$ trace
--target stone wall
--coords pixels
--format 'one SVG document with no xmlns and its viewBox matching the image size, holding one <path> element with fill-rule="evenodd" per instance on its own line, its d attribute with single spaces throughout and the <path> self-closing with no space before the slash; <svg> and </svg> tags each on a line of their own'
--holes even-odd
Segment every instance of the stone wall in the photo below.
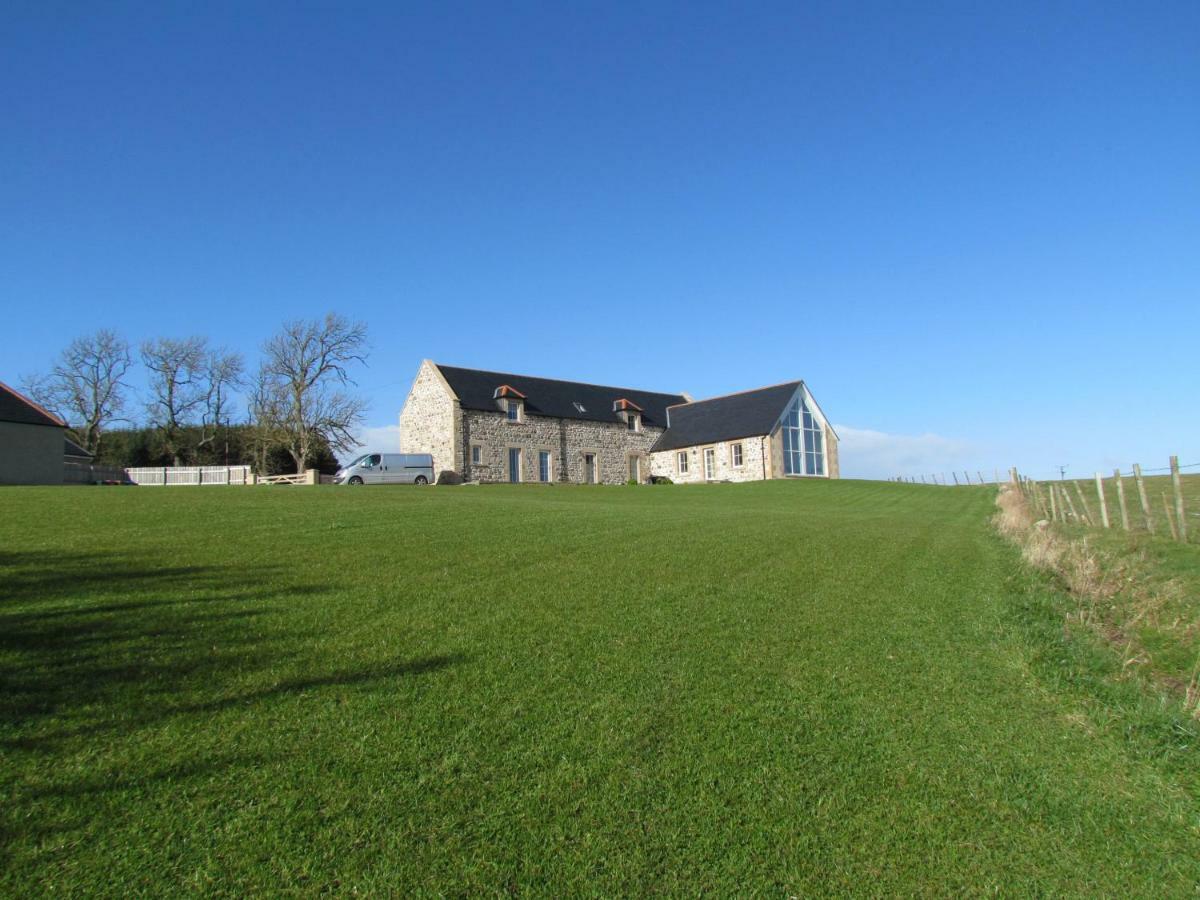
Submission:
<svg viewBox="0 0 1200 900">
<path fill-rule="evenodd" d="M 444 473 L 454 473 L 460 470 L 462 457 L 457 439 L 460 433 L 462 412 L 457 401 L 434 364 L 427 360 L 422 363 L 400 415 L 400 453 L 428 453 L 432 455 L 435 475 L 440 480 Z"/>
<path fill-rule="evenodd" d="M 825 425 L 826 459 L 826 465 L 828 477 L 833 478 L 840 478 L 840 470 L 838 444 L 838 440 L 831 427 Z"/>
<path fill-rule="evenodd" d="M 702 483 L 707 480 L 736 482 L 757 481 L 769 477 L 770 465 L 764 455 L 770 438 L 755 436 L 662 452 L 652 454 L 651 470 L 653 475 L 670 477 L 676 483 Z M 706 479 L 704 468 L 704 448 L 714 448 L 715 473 L 712 479 Z M 742 463 L 741 467 L 733 465 L 732 446 L 740 443 L 742 447 Z M 679 453 L 687 453 L 688 470 L 685 474 L 679 471 L 678 457 Z"/>
<path fill-rule="evenodd" d="M 485 482 L 504 482 L 509 480 L 509 447 L 521 448 L 521 481 L 533 482 L 539 481 L 539 451 L 548 451 L 551 455 L 551 482 L 585 483 L 584 453 L 596 455 L 597 482 L 607 484 L 624 484 L 629 478 L 629 456 L 639 457 L 639 480 L 648 482 L 651 469 L 649 449 L 662 433 L 662 429 L 644 428 L 638 432 L 629 432 L 624 424 L 550 418 L 528 414 L 519 422 L 509 422 L 503 413 L 466 410 L 462 413 L 460 441 L 464 451 L 464 464 L 461 471 L 466 479 Z M 480 464 L 472 463 L 471 446 L 480 447 Z"/>
<path fill-rule="evenodd" d="M 62 484 L 64 480 L 64 429 L 56 426 L 0 422 L 0 484 Z"/>
</svg>

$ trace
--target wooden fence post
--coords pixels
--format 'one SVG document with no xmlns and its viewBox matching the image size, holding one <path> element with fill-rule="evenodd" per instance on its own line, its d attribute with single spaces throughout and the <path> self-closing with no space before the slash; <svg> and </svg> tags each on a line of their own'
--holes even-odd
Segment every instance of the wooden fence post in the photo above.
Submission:
<svg viewBox="0 0 1200 900">
<path fill-rule="evenodd" d="M 1050 506 L 1050 515 L 1052 521 L 1058 521 L 1058 513 L 1056 500 L 1053 483 L 1049 484 Z"/>
<path fill-rule="evenodd" d="M 1095 474 L 1095 480 L 1100 511 L 1101 521 L 1103 528 L 1108 529 L 1110 526 L 1106 499 L 1104 491 L 1104 483 L 1102 475 L 1097 471 Z"/>
<path fill-rule="evenodd" d="M 1139 463 L 1133 463 L 1133 470 L 1147 531 L 1151 534 L 1155 534 L 1155 527 L 1150 505 L 1145 487 L 1140 465 Z"/>
<path fill-rule="evenodd" d="M 1162 492 L 1162 497 L 1164 510 L 1172 538 L 1178 541 L 1179 537 L 1171 511 L 1166 492 Z"/>
<path fill-rule="evenodd" d="M 1071 518 L 1077 522 L 1080 521 L 1080 517 L 1076 510 L 1069 492 L 1064 484 L 1060 488 L 1062 496 L 1066 500 L 1068 508 L 1070 512 Z"/>
<path fill-rule="evenodd" d="M 1090 508 L 1083 493 L 1078 481 L 1073 481 L 1072 484 L 1074 487 L 1082 508 L 1084 521 L 1089 526 L 1093 524 L 1093 519 Z"/>
<path fill-rule="evenodd" d="M 1119 509 L 1122 527 L 1127 533 L 1130 529 L 1130 525 L 1123 483 L 1123 479 L 1119 468 L 1114 470 L 1113 475 L 1116 485 Z"/>
<path fill-rule="evenodd" d="M 1175 506 L 1175 513 L 1179 531 L 1178 540 L 1187 543 L 1187 524 L 1185 507 L 1181 484 L 1180 470 L 1177 456 L 1172 455 L 1170 459 L 1170 464 Z"/>
<path fill-rule="evenodd" d="M 977 476 L 981 485 L 985 484 L 985 482 L 981 472 L 977 470 Z"/>
<path fill-rule="evenodd" d="M 952 477 L 954 481 L 955 486 L 959 486 L 959 483 L 957 479 L 956 473 L 952 470 Z"/>
</svg>

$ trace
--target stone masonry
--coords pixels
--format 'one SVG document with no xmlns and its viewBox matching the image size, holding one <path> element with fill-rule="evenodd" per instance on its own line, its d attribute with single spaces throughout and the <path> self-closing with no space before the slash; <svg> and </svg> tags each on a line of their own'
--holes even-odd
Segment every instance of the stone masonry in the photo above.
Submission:
<svg viewBox="0 0 1200 900">
<path fill-rule="evenodd" d="M 468 410 L 463 412 L 461 445 L 464 449 L 463 473 L 468 480 L 487 482 L 508 482 L 509 449 L 515 447 L 521 450 L 521 482 L 539 481 L 539 451 L 550 451 L 552 464 L 550 481 L 585 483 L 584 456 L 589 453 L 596 457 L 597 483 L 622 484 L 630 479 L 629 456 L 639 457 L 639 481 L 648 481 L 650 474 L 650 449 L 663 429 L 645 428 L 638 432 L 629 432 L 624 425 L 526 415 L 520 422 L 509 422 L 503 413 Z M 472 464 L 471 446 L 479 446 L 481 463 Z"/>
<path fill-rule="evenodd" d="M 421 365 L 400 416 L 400 449 L 402 453 L 432 453 L 435 476 L 440 481 L 458 472 L 461 458 L 456 440 L 461 431 L 461 410 L 437 368 L 428 360 Z"/>
</svg>

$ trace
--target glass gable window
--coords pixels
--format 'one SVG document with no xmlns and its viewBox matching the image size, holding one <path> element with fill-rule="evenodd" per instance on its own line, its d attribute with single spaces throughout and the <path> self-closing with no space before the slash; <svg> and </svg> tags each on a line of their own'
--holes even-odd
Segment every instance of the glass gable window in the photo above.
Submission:
<svg viewBox="0 0 1200 900">
<path fill-rule="evenodd" d="M 782 439 L 784 471 L 786 475 L 825 475 L 823 427 L 813 415 L 801 395 L 796 399 L 782 419 Z"/>
</svg>

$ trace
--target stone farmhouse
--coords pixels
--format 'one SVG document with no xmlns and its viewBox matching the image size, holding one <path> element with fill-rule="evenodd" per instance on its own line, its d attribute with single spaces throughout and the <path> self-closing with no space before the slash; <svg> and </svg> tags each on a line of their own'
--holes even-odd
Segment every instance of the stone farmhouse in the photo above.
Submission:
<svg viewBox="0 0 1200 900">
<path fill-rule="evenodd" d="M 400 416 L 401 453 L 431 453 L 438 481 L 623 483 L 665 476 L 676 482 L 745 481 L 797 477 L 838 478 L 838 437 L 802 380 L 699 401 L 684 394 L 670 394 L 447 366 L 424 360 L 421 365 Z"/>
</svg>

